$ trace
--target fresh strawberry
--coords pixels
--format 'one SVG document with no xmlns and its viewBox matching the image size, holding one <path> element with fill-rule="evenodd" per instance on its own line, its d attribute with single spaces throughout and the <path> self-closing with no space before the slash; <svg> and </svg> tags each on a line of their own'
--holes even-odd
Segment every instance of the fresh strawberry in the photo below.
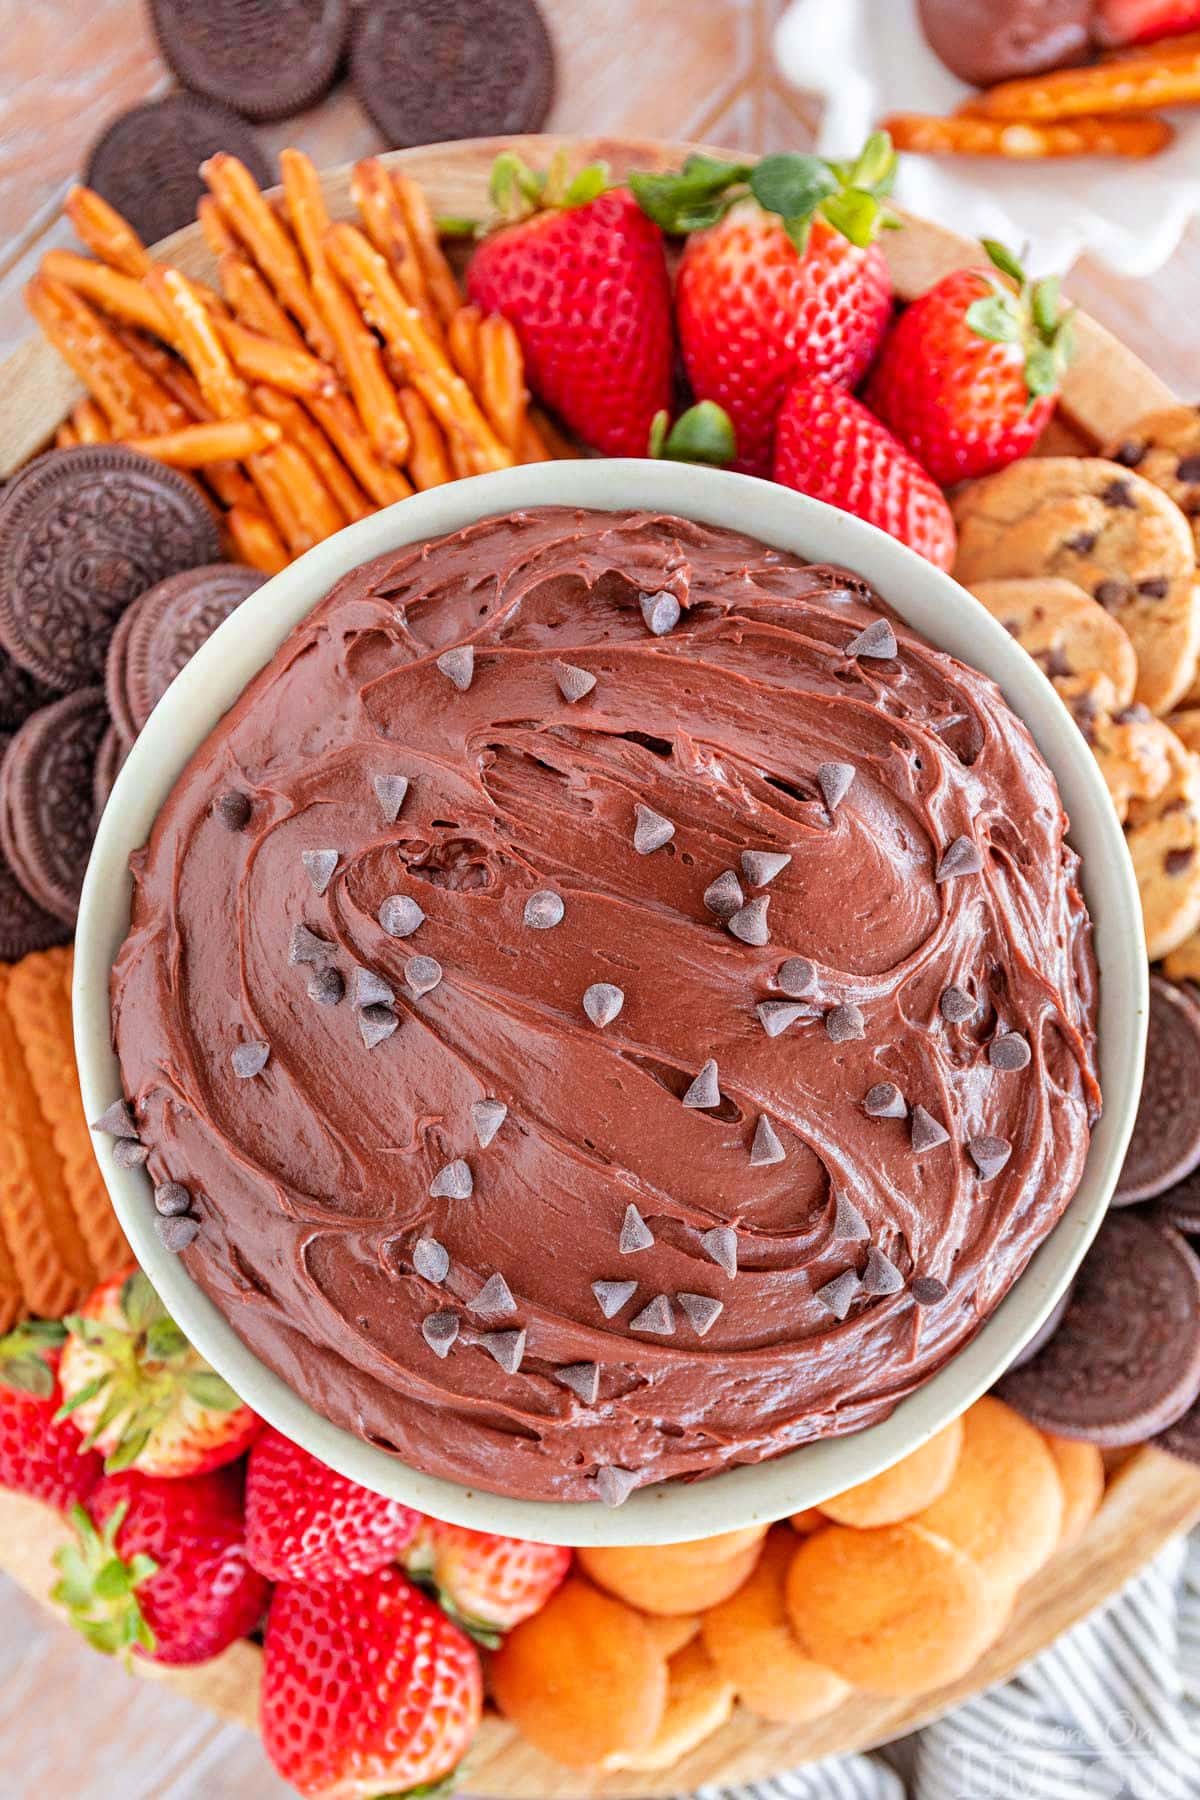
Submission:
<svg viewBox="0 0 1200 1800">
<path fill-rule="evenodd" d="M 1092 28 L 1097 41 L 1110 45 L 1126 45 L 1189 32 L 1200 27 L 1200 0 L 1096 0 Z"/>
<path fill-rule="evenodd" d="M 832 384 L 799 382 L 788 392 L 778 421 L 773 479 L 866 520 L 905 543 L 942 569 L 950 569 L 955 554 L 955 530 L 950 510 L 941 491 L 900 442 L 854 397 Z"/>
<path fill-rule="evenodd" d="M 398 1558 L 414 1539 L 423 1516 L 342 1476 L 271 1428 L 266 1428 L 251 1448 L 246 1479 L 246 1547 L 251 1564 L 272 1581 L 323 1582 L 373 1571 Z"/>
<path fill-rule="evenodd" d="M 1058 278 L 1049 277 L 1031 285 L 1017 261 L 1000 243 L 983 243 L 993 266 L 1017 285 L 1016 292 L 989 269 L 964 269 L 947 276 L 909 306 L 888 335 L 864 396 L 869 406 L 909 448 L 924 468 L 944 487 L 998 470 L 1030 451 L 1051 417 L 1072 350 L 1071 313 L 1060 305 Z"/>
<path fill-rule="evenodd" d="M 30 1320 L 0 1340 L 0 1485 L 32 1496 L 63 1511 L 87 1497 L 101 1477 L 101 1457 L 94 1451 L 82 1450 L 77 1429 L 55 1418 L 61 1399 L 57 1375 L 60 1348 L 66 1337 L 65 1327 L 55 1322 Z"/>
<path fill-rule="evenodd" d="M 85 1445 L 104 1452 L 107 1472 L 133 1467 L 145 1474 L 173 1477 L 198 1474 L 234 1460 L 245 1451 L 261 1429 L 261 1421 L 191 1347 L 164 1307 L 143 1273 L 138 1271 L 109 1279 L 94 1291 L 77 1314 L 69 1316 L 58 1376 L 65 1399 L 57 1417 L 70 1419 L 83 1436 Z"/>
<path fill-rule="evenodd" d="M 853 165 L 832 164 L 812 155 L 774 155 L 751 166 L 692 156 L 677 175 L 640 174 L 630 177 L 631 189 L 652 218 L 670 232 L 690 232 L 676 280 L 676 318 L 686 370 L 697 399 L 718 401 L 733 421 L 739 469 L 763 475 L 770 470 L 775 423 L 787 387 L 798 378 L 817 378 L 853 388 L 867 371 L 889 320 L 892 291 L 887 265 L 875 237 L 890 222 L 882 203 L 894 179 L 896 157 L 889 138 L 883 133 L 873 136 Z"/>
<path fill-rule="evenodd" d="M 489 1534 L 428 1519 L 402 1561 L 410 1573 L 435 1584 L 442 1607 L 479 1641 L 495 1648 L 504 1632 L 540 1610 L 565 1578 L 573 1556 L 569 1549 L 511 1537 Z"/>
<path fill-rule="evenodd" d="M 134 1654 L 164 1665 L 205 1662 L 258 1626 L 270 1595 L 267 1582 L 248 1565 L 244 1548 L 240 1473 L 228 1468 L 196 1476 L 164 1481 L 130 1471 L 102 1479 L 84 1508 L 76 1505 L 70 1513 L 77 1537 L 54 1557 L 61 1576 L 52 1597 L 66 1608 L 73 1622 L 93 1647 L 110 1654 Z"/>
<path fill-rule="evenodd" d="M 394 1566 L 327 1585 L 283 1585 L 275 1590 L 266 1628 L 261 1720 L 264 1745 L 278 1772 L 309 1800 L 367 1800 L 371 1796 L 398 1796 L 442 1781 L 456 1769 L 473 1740 L 481 1716 L 483 1679 L 475 1646 Z"/>
<path fill-rule="evenodd" d="M 591 165 L 568 184 L 559 160 L 545 177 L 535 176 L 510 152 L 496 159 L 491 190 L 502 220 L 508 220 L 476 246 L 466 280 L 471 298 L 487 312 L 503 313 L 513 324 L 522 344 L 528 378 L 539 397 L 590 445 L 610 455 L 644 455 L 653 417 L 670 404 L 673 357 L 670 288 L 662 235 L 623 188 L 608 188 L 605 165 Z"/>
</svg>

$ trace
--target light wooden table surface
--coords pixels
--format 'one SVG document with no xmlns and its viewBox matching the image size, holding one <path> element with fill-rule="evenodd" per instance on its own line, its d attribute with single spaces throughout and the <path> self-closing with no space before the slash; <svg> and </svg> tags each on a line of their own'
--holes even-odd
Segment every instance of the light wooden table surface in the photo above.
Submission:
<svg viewBox="0 0 1200 1800">
<path fill-rule="evenodd" d="M 86 1800 L 278 1800 L 293 1792 L 275 1779 L 254 1737 L 215 1722 L 185 1701 L 125 1677 L 0 1577 L 0 1800 L 41 1800 L 50 1793 Z M 812 103 L 784 86 L 771 67 L 770 38 L 787 0 L 572 0 L 542 0 L 559 50 L 559 88 L 550 128 L 701 140 L 756 150 L 802 147 L 808 142 Z M 94 135 L 121 109 L 170 85 L 136 0 L 0 0 L 0 358 L 29 334 L 20 292 L 44 246 L 69 240 L 56 220 L 62 198 Z M 1116 332 L 1185 398 L 1200 398 L 1200 326 L 1195 323 L 1194 295 L 1200 290 L 1200 226 L 1194 226 L 1171 264 L 1150 281 L 1127 281 L 1084 261 L 1067 284 L 1073 297 Z M 270 149 L 296 141 L 326 166 L 384 147 L 348 89 L 301 118 L 263 130 Z"/>
</svg>

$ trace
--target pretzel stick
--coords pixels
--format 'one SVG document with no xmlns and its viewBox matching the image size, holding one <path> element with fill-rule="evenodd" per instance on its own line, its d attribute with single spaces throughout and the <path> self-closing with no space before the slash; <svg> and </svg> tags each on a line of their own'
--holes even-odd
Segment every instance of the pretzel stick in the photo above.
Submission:
<svg viewBox="0 0 1200 1800">
<path fill-rule="evenodd" d="M 1200 51 L 1200 31 L 1191 31 L 1111 49 L 1104 52 L 1101 59 L 1104 63 L 1119 62 L 1150 61 L 1160 62 L 1165 58 L 1174 58 Z"/>
<path fill-rule="evenodd" d="M 141 280 L 74 252 L 55 249 L 45 253 L 41 260 L 40 272 L 79 293 L 121 323 L 129 324 L 168 340 L 171 320 Z"/>
<path fill-rule="evenodd" d="M 284 345 L 236 321 L 218 318 L 216 322 L 218 332 L 240 373 L 251 381 L 264 383 L 303 397 L 337 392 L 336 371 L 303 349 Z"/>
<path fill-rule="evenodd" d="M 418 490 L 425 490 L 445 483 L 453 478 L 444 438 L 427 405 L 415 389 L 406 388 L 399 397 L 412 437 L 412 449 L 409 460 L 409 471 Z"/>
<path fill-rule="evenodd" d="M 214 261 L 218 263 L 223 255 L 240 251 L 238 240 L 226 222 L 218 202 L 210 192 L 201 196 L 197 203 L 197 220 L 207 247 Z"/>
<path fill-rule="evenodd" d="M 393 172 L 393 185 L 407 224 L 410 239 L 415 245 L 425 278 L 425 282 L 444 324 L 448 325 L 461 303 L 461 296 L 457 282 L 443 252 L 426 196 L 420 186 L 399 169 Z"/>
<path fill-rule="evenodd" d="M 226 516 L 225 523 L 231 544 L 239 561 L 269 574 L 276 573 L 287 565 L 289 558 L 285 545 L 272 524 L 260 512 L 235 505 Z"/>
<path fill-rule="evenodd" d="M 74 185 L 69 192 L 63 210 L 79 237 L 92 252 L 111 268 L 138 279 L 150 268 L 152 259 L 137 234 L 124 218 L 95 191 L 81 185 Z"/>
<path fill-rule="evenodd" d="M 71 423 L 80 444 L 91 444 L 111 441 L 111 434 L 102 411 L 96 402 L 89 398 L 78 403 L 71 413 Z"/>
<path fill-rule="evenodd" d="M 336 363 L 335 344 L 321 317 L 296 248 L 275 213 L 270 208 L 246 166 L 227 153 L 219 153 L 203 163 L 201 173 L 217 201 L 226 224 L 244 244 L 275 293 L 280 303 L 298 322 L 312 351 L 325 363 Z"/>
<path fill-rule="evenodd" d="M 325 241 L 330 261 L 354 294 L 367 321 L 381 335 L 412 386 L 417 389 L 442 428 L 453 452 L 454 436 L 460 436 L 469 449 L 474 466 L 480 471 L 512 466 L 513 456 L 500 442 L 479 407 L 469 387 L 449 361 L 443 349 L 426 333 L 417 311 L 405 302 L 385 261 L 357 228 L 348 224 L 334 224 Z"/>
<path fill-rule="evenodd" d="M 1014 159 L 1038 159 L 1093 155 L 1107 155 L 1139 158 L 1156 154 L 1172 141 L 1175 132 L 1165 120 L 1152 116 L 1078 117 L 1068 121 L 1037 122 L 969 116 L 943 117 L 896 113 L 883 122 L 897 149 L 929 154 L 991 155 Z"/>
<path fill-rule="evenodd" d="M 521 432 L 519 461 L 523 464 L 542 462 L 553 460 L 553 455 L 533 418 L 527 413 L 524 419 Z"/>
<path fill-rule="evenodd" d="M 253 415 L 245 419 L 191 424 L 171 433 L 151 435 L 124 440 L 128 447 L 178 468 L 198 469 L 214 463 L 245 460 L 281 441 L 283 434 L 278 424 L 264 417 Z"/>
<path fill-rule="evenodd" d="M 418 310 L 429 334 L 440 341 L 442 334 L 441 320 L 428 289 L 421 261 L 409 231 L 407 221 L 388 171 L 378 158 L 366 158 L 355 164 L 351 179 L 351 195 L 362 216 L 365 232 L 377 251 L 387 260 L 400 290 L 408 302 Z"/>
<path fill-rule="evenodd" d="M 1200 101 L 1200 50 L 1158 60 L 1126 59 L 1003 83 L 984 93 L 970 104 L 975 116 L 1023 120 L 1033 122 L 1099 114 L 1142 112 Z"/>
<path fill-rule="evenodd" d="M 448 323 L 447 340 L 451 356 L 460 373 L 474 391 L 478 392 L 480 375 L 479 329 L 481 321 L 480 309 L 472 304 L 462 304 Z"/>
<path fill-rule="evenodd" d="M 143 371 L 106 323 L 82 297 L 50 278 L 38 275 L 25 289 L 27 306 L 50 343 L 56 348 L 101 408 L 114 435 L 123 437 L 146 431 L 169 429 L 178 421 L 164 414 Z"/>
<path fill-rule="evenodd" d="M 213 416 L 188 368 L 178 357 L 163 349 L 160 344 L 132 330 L 120 329 L 117 334 L 136 359 L 151 375 L 177 410 L 180 423 L 211 421 Z M 231 462 L 209 464 L 202 473 L 205 482 L 223 506 L 243 505 L 253 510 L 262 508 L 257 491 L 239 466 Z"/>
<path fill-rule="evenodd" d="M 285 435 L 293 440 L 314 464 L 347 522 L 351 522 L 368 514 L 374 509 L 334 450 L 327 436 L 299 402 L 289 395 L 266 386 L 256 386 L 251 395 L 258 411 L 281 427 Z"/>
<path fill-rule="evenodd" d="M 482 319 L 478 331 L 479 380 L 477 389 L 486 412 L 501 439 L 516 456 L 520 458 L 528 398 L 524 380 L 524 358 L 517 335 L 509 320 L 498 313 Z"/>
</svg>

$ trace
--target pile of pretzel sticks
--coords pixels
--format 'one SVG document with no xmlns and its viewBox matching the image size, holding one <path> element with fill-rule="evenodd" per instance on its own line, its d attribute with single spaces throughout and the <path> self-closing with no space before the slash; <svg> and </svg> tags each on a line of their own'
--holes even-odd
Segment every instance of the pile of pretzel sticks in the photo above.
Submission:
<svg viewBox="0 0 1200 1800">
<path fill-rule="evenodd" d="M 354 167 L 351 191 L 361 224 L 330 219 L 313 163 L 298 150 L 281 152 L 282 195 L 266 198 L 239 159 L 221 153 L 206 162 L 199 222 L 217 268 L 217 289 L 155 260 L 126 221 L 91 189 L 73 188 L 64 210 L 91 256 L 63 250 L 48 251 L 25 293 L 31 313 L 88 391 L 58 434 L 59 447 L 112 440 L 196 474 L 221 512 L 230 555 L 270 574 L 346 524 L 412 493 L 450 480 L 567 453 L 529 413 L 521 347 L 509 322 L 464 303 L 421 188 L 407 176 L 371 158 Z"/>
</svg>

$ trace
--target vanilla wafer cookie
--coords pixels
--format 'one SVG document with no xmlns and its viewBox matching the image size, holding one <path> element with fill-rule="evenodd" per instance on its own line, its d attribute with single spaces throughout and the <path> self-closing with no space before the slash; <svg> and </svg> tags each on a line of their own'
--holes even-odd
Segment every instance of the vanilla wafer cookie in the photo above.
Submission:
<svg viewBox="0 0 1200 1800">
<path fill-rule="evenodd" d="M 36 1095 L 8 1005 L 8 990 L 13 968 L 0 966 L 0 1226 L 7 1240 L 28 1310 L 38 1316 L 56 1318 L 78 1303 L 95 1284 L 95 1273 L 67 1192 L 62 1164 Z"/>
<path fill-rule="evenodd" d="M 95 1157 L 91 1133 L 83 1110 L 74 1055 L 70 999 L 72 951 L 62 948 L 28 956 L 10 970 L 5 1001 L 41 1112 L 49 1128 L 62 1171 L 66 1192 L 93 1268 L 101 1280 L 128 1265 L 131 1254 L 113 1210 Z"/>
</svg>

